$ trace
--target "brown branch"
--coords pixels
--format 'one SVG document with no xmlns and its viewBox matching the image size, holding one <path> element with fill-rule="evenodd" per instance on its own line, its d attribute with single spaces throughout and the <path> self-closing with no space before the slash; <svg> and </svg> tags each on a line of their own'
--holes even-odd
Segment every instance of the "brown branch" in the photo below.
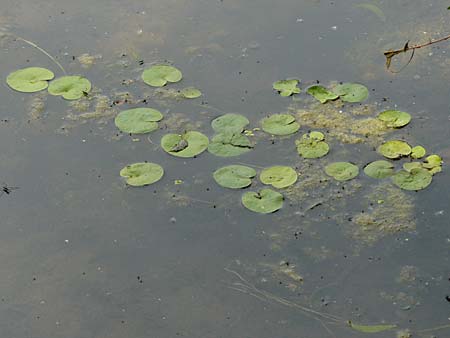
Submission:
<svg viewBox="0 0 450 338">
<path fill-rule="evenodd" d="M 427 43 L 410 46 L 409 45 L 409 39 L 406 43 L 403 48 L 394 50 L 388 50 L 384 52 L 384 56 L 386 57 L 386 68 L 392 72 L 398 73 L 410 63 L 414 55 L 415 50 L 429 46 L 450 39 L 450 35 L 435 40 L 431 40 Z M 411 57 L 410 58 L 406 64 L 398 71 L 391 71 L 390 68 L 392 59 L 397 55 L 408 52 L 408 51 L 412 51 Z"/>
</svg>

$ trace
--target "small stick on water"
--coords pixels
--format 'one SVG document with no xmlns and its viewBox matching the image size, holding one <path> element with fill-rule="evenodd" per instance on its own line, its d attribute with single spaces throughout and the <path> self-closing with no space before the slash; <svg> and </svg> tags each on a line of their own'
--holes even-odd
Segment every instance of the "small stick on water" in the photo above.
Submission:
<svg viewBox="0 0 450 338">
<path fill-rule="evenodd" d="M 36 44 L 31 41 L 28 40 L 14 34 L 9 33 L 9 35 L 13 36 L 15 39 L 26 43 L 27 44 L 35 48 L 44 54 L 49 58 L 61 69 L 65 76 L 67 74 L 63 66 L 50 54 L 45 50 Z"/>
<path fill-rule="evenodd" d="M 386 59 L 386 69 L 393 73 L 398 73 L 402 71 L 405 67 L 409 65 L 412 60 L 414 56 L 415 50 L 418 49 L 426 47 L 450 39 L 450 35 L 447 36 L 434 40 L 430 40 L 429 42 L 422 44 L 420 44 L 409 46 L 409 41 L 407 41 L 403 48 L 398 49 L 394 50 L 388 50 L 384 52 L 384 55 Z M 394 71 L 390 70 L 391 62 L 394 56 L 404 53 L 409 52 L 407 51 L 412 51 L 412 53 L 408 61 L 400 70 L 396 71 Z"/>
</svg>

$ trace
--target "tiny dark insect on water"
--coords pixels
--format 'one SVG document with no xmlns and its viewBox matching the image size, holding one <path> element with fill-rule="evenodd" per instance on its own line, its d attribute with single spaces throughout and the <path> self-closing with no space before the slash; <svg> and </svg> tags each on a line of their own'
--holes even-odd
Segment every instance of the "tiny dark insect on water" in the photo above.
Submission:
<svg viewBox="0 0 450 338">
<path fill-rule="evenodd" d="M 4 195 L 6 193 L 8 195 L 14 190 L 16 190 L 20 188 L 18 187 L 13 187 L 6 185 L 8 184 L 3 183 L 1 187 L 0 196 L 0 197 Z"/>
</svg>

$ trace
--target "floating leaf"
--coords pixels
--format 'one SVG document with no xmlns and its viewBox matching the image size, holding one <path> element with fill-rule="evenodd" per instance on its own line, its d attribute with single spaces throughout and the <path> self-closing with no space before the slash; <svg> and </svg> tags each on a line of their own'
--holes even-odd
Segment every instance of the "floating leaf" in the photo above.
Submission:
<svg viewBox="0 0 450 338">
<path fill-rule="evenodd" d="M 65 99 L 70 100 L 75 100 L 80 98 L 88 93 L 91 89 L 91 84 L 89 80 L 81 76 L 63 76 L 51 82 L 48 88 L 48 92 L 52 95 L 61 96 Z"/>
<path fill-rule="evenodd" d="M 142 78 L 145 83 L 151 86 L 156 87 L 163 87 L 168 82 L 176 83 L 182 79 L 182 73 L 176 68 L 172 66 L 166 65 L 154 65 L 147 69 L 142 73 Z"/>
<path fill-rule="evenodd" d="M 367 176 L 378 179 L 386 178 L 391 176 L 395 173 L 393 169 L 394 167 L 392 163 L 384 160 L 379 160 L 370 163 L 364 167 L 364 171 Z"/>
<path fill-rule="evenodd" d="M 127 133 L 138 134 L 147 133 L 155 130 L 159 127 L 157 122 L 161 120 L 163 116 L 159 111 L 151 108 L 135 108 L 120 112 L 115 119 L 115 125 L 123 132 Z"/>
<path fill-rule="evenodd" d="M 231 165 L 220 168 L 214 172 L 213 176 L 216 182 L 223 187 L 237 189 L 248 187 L 251 183 L 251 178 L 256 177 L 256 171 L 252 168 L 247 166 L 239 165 Z"/>
<path fill-rule="evenodd" d="M 419 168 L 423 168 L 422 163 L 418 162 L 410 162 L 408 163 L 404 163 L 403 166 L 404 170 L 408 171 L 409 172 L 413 169 Z"/>
<path fill-rule="evenodd" d="M 328 90 L 324 87 L 319 85 L 315 85 L 308 88 L 307 92 L 318 100 L 322 103 L 325 103 L 330 100 L 334 100 L 338 98 L 339 96 L 332 92 Z"/>
<path fill-rule="evenodd" d="M 29 68 L 20 69 L 9 74 L 7 77 L 6 81 L 9 86 L 16 91 L 28 93 L 35 92 L 48 88 L 48 81 L 54 79 L 54 73 L 47 69 L 39 67 L 27 67 Z"/>
<path fill-rule="evenodd" d="M 406 156 L 410 154 L 412 150 L 409 144 L 403 141 L 399 140 L 392 140 L 384 143 L 380 146 L 378 147 L 377 151 L 384 156 L 391 159 L 396 159 L 401 157 L 402 156 Z"/>
<path fill-rule="evenodd" d="M 319 158 L 325 156 L 329 151 L 329 145 L 323 141 L 324 137 L 323 133 L 315 131 L 303 135 L 301 139 L 295 141 L 299 155 L 305 158 L 311 159 L 314 158 Z"/>
<path fill-rule="evenodd" d="M 271 166 L 273 167 L 266 168 L 261 172 L 259 177 L 261 182 L 267 185 L 271 185 L 276 188 L 284 188 L 289 186 L 293 184 L 297 181 L 298 176 L 296 172 L 293 168 L 286 166 Z"/>
<path fill-rule="evenodd" d="M 203 152 L 208 147 L 209 141 L 207 137 L 203 134 L 199 132 L 195 131 L 189 131 L 184 134 L 170 134 L 164 135 L 161 141 L 161 145 L 164 150 L 168 153 L 174 156 L 186 158 L 195 156 Z"/>
<path fill-rule="evenodd" d="M 443 161 L 441 157 L 435 154 L 428 156 L 425 160 L 423 164 L 423 167 L 429 170 L 430 173 L 434 174 L 442 171 L 442 165 Z"/>
<path fill-rule="evenodd" d="M 120 172 L 120 176 L 127 178 L 126 183 L 132 186 L 142 186 L 151 184 L 156 182 L 160 180 L 163 176 L 164 172 L 163 168 L 159 165 L 154 163 L 146 163 L 142 162 L 133 164 L 125 166 Z"/>
<path fill-rule="evenodd" d="M 397 326 L 392 324 L 372 325 L 362 325 L 356 324 L 350 321 L 348 321 L 348 325 L 354 330 L 366 333 L 375 333 L 384 331 L 391 330 L 397 327 Z"/>
<path fill-rule="evenodd" d="M 237 156 L 252 150 L 253 147 L 249 139 L 244 135 L 240 133 L 228 132 L 224 132 L 215 135 L 212 139 L 210 145 L 209 143 L 208 151 L 213 154 L 217 156 L 226 157 Z"/>
<path fill-rule="evenodd" d="M 258 192 L 248 192 L 242 195 L 242 202 L 245 207 L 251 211 L 265 214 L 274 212 L 278 210 L 282 207 L 284 198 L 281 194 L 277 192 L 270 189 L 263 189 Z"/>
<path fill-rule="evenodd" d="M 214 130 L 219 133 L 228 132 L 241 133 L 248 124 L 249 124 L 249 120 L 244 116 L 239 114 L 229 113 L 218 117 L 212 121 L 211 125 Z"/>
<path fill-rule="evenodd" d="M 354 103 L 355 102 L 361 102 L 367 99 L 369 93 L 367 88 L 363 85 L 355 83 L 344 83 L 333 88 L 333 92 L 340 97 L 342 101 Z"/>
<path fill-rule="evenodd" d="M 261 123 L 262 125 L 262 129 L 266 132 L 275 135 L 282 136 L 291 134 L 296 132 L 300 127 L 293 116 L 289 114 L 274 114 L 270 116 L 263 119 Z"/>
<path fill-rule="evenodd" d="M 286 97 L 291 95 L 295 93 L 300 93 L 300 89 L 297 86 L 299 82 L 297 79 L 286 79 L 288 80 L 283 80 L 277 81 L 273 83 L 273 89 L 277 90 L 280 94 L 282 96 Z"/>
<path fill-rule="evenodd" d="M 406 112 L 395 110 L 387 110 L 383 112 L 382 112 L 378 115 L 378 119 L 382 121 L 386 124 L 387 127 L 396 128 L 400 128 L 406 125 L 410 122 L 411 118 L 410 114 Z"/>
<path fill-rule="evenodd" d="M 410 171 L 402 170 L 393 175 L 392 178 L 393 183 L 399 187 L 406 190 L 420 190 L 425 188 L 431 183 L 432 179 L 432 174 L 427 170 L 423 168 L 414 168 Z"/>
<path fill-rule="evenodd" d="M 181 90 L 181 93 L 185 98 L 192 99 L 200 97 L 202 95 L 201 91 L 196 88 L 192 87 L 188 87 Z"/>
<path fill-rule="evenodd" d="M 415 146 L 414 148 L 413 146 L 410 156 L 414 159 L 419 159 L 425 156 L 426 152 L 426 149 L 424 147 L 420 146 Z"/>
<path fill-rule="evenodd" d="M 326 174 L 330 176 L 339 181 L 344 181 L 349 180 L 357 176 L 359 172 L 359 168 L 355 165 L 351 163 L 347 162 L 335 162 L 325 167 L 325 170 Z"/>
</svg>

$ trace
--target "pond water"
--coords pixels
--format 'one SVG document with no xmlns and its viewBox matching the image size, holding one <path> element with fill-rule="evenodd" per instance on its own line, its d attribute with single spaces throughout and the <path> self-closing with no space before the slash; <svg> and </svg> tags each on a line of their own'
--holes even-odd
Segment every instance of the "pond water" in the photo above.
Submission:
<svg viewBox="0 0 450 338">
<path fill-rule="evenodd" d="M 60 1 L 0 0 L 1 63 L 0 120 L 0 180 L 4 187 L 15 187 L 0 197 L 0 332 L 2 337 L 101 337 L 116 338 L 173 337 L 300 338 L 347 337 L 450 337 L 450 279 L 449 176 L 446 164 L 450 159 L 450 103 L 448 86 L 450 51 L 447 41 L 418 51 L 407 68 L 395 74 L 386 70 L 383 50 L 403 47 L 406 41 L 421 43 L 449 34 L 448 2 L 415 0 L 280 1 L 196 0 Z M 212 138 L 211 120 L 225 113 L 240 113 L 250 120 L 249 130 L 260 127 L 260 120 L 270 113 L 294 113 L 301 125 L 297 134 L 278 138 L 253 129 L 254 150 L 237 157 L 220 158 L 205 152 L 194 158 L 174 158 L 160 148 L 160 138 L 168 133 L 195 129 Z M 363 174 L 364 164 L 382 158 L 374 149 L 386 139 L 403 139 L 442 156 L 445 164 L 428 188 L 417 192 L 397 189 L 389 179 L 375 180 Z M 294 186 L 276 190 L 284 194 L 284 207 L 272 214 L 257 214 L 242 207 L 241 194 L 263 188 L 256 178 L 247 190 L 225 189 L 216 184 L 211 173 L 228 164 L 245 164 L 259 170 L 272 165 L 294 166 L 300 177 Z M 81 74 L 90 80 L 94 89 L 80 100 L 68 101 L 43 91 L 31 94 L 15 92 L 4 83 L 9 72 L 32 65 L 51 69 L 57 77 L 64 75 L 51 58 L 18 37 L 41 47 L 59 62 L 68 74 Z M 118 132 L 113 119 L 121 110 L 145 106 L 160 110 L 164 116 L 159 129 L 148 134 L 132 136 Z M 326 87 L 336 82 L 364 83 L 371 95 L 362 103 L 328 102 L 322 106 L 304 92 L 318 81 Z M 118 173 L 127 164 L 145 161 L 158 163 L 166 170 L 163 178 L 153 185 L 138 188 L 127 186 Z M 313 160 L 302 159 L 296 152 L 294 141 L 310 130 L 324 131 L 331 150 L 327 156 Z M 172 64 L 183 72 L 183 81 L 158 89 L 143 84 L 140 73 L 155 63 Z M 372 131 L 370 122 L 358 122 L 387 109 L 398 109 L 411 113 L 412 122 L 399 130 Z M 351 161 L 361 168 L 358 178 L 337 183 L 322 171 L 326 165 L 335 161 Z M 272 89 L 273 81 L 298 77 L 302 93 L 283 98 Z M 202 90 L 203 97 L 191 100 L 174 98 L 173 91 L 192 85 Z M 397 325 L 387 331 L 378 326 L 350 327 L 348 321 L 362 325 Z M 408 59 L 400 58 L 392 65 L 397 69 Z"/>
</svg>

